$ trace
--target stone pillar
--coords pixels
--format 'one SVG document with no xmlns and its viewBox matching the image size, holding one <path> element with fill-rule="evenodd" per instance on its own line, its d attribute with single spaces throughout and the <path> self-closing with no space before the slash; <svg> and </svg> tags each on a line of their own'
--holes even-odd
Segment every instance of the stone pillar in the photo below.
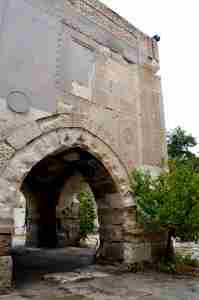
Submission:
<svg viewBox="0 0 199 300">
<path fill-rule="evenodd" d="M 115 201 L 111 203 L 111 200 L 113 200 L 113 194 L 112 197 L 108 197 L 109 203 L 103 203 L 99 201 L 100 205 L 98 207 L 100 227 L 100 248 L 98 252 L 98 258 L 107 261 L 118 262 L 128 266 L 138 262 L 147 261 L 152 261 L 158 253 L 164 241 L 164 236 L 159 234 L 153 235 L 153 238 L 144 232 L 143 228 L 137 223 L 136 211 L 136 207 L 134 206 L 119 207 Z M 111 207 L 107 207 L 107 204 L 111 205 Z M 106 204 L 106 206 L 102 205 Z"/>
<path fill-rule="evenodd" d="M 142 226 L 138 224 L 136 214 L 137 214 L 135 205 L 124 210 L 124 214 L 123 233 L 124 245 L 124 263 L 127 265 L 131 265 L 138 262 L 148 261 L 152 262 L 156 260 L 160 257 L 164 250 L 166 245 L 166 237 L 164 232 L 154 232 L 152 233 L 146 232 Z"/>
<path fill-rule="evenodd" d="M 38 212 L 38 208 L 37 193 L 35 193 L 29 188 L 28 184 L 23 183 L 22 190 L 25 200 L 26 204 L 25 221 L 26 232 L 25 241 L 25 245 L 28 247 L 37 247 L 38 245 L 38 217 L 39 219 Z"/>
<path fill-rule="evenodd" d="M 25 195 L 26 199 L 26 239 L 25 243 L 27 247 L 38 247 L 38 222 L 39 218 L 38 209 L 38 203 L 39 199 L 35 199 L 37 198 L 35 194 L 29 191 L 27 193 L 27 190 Z"/>
<path fill-rule="evenodd" d="M 33 216 L 31 219 L 31 217 L 27 218 L 26 231 L 25 245 L 28 247 L 38 247 L 38 217 Z"/>
<path fill-rule="evenodd" d="M 122 209 L 114 208 L 106 208 L 98 207 L 99 224 L 100 224 L 99 230 L 100 236 L 100 247 L 98 253 L 98 254 L 99 259 L 111 261 L 117 262 L 115 261 L 122 262 L 123 260 L 123 244 L 122 229 L 123 215 L 123 211 Z"/>
<path fill-rule="evenodd" d="M 12 267 L 13 269 L 12 263 L 12 259 L 10 255 L 11 244 L 11 240 L 13 228 L 13 224 L 12 213 L 10 209 L 8 208 L 1 208 L 0 211 L 0 293 L 5 292 L 12 287 Z"/>
<path fill-rule="evenodd" d="M 86 183 L 83 180 L 82 175 L 77 172 L 65 181 L 63 186 L 61 190 L 56 209 L 57 227 L 58 242 L 58 246 L 63 247 L 72 246 L 76 246 L 80 239 L 80 218 L 79 213 L 80 205 L 79 201 L 78 196 L 84 186 L 87 187 Z"/>
</svg>

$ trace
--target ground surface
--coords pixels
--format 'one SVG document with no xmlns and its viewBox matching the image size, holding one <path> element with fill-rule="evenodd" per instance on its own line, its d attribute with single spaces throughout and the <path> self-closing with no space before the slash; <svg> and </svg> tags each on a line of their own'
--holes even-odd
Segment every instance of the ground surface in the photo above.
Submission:
<svg viewBox="0 0 199 300">
<path fill-rule="evenodd" d="M 22 247 L 18 247 L 13 251 L 16 273 L 16 289 L 9 295 L 0 296 L 0 299 L 7 300 L 26 300 L 30 299 L 37 300 L 95 300 L 176 300 L 199 300 L 199 279 L 195 279 L 188 277 L 176 277 L 169 275 L 148 272 L 144 274 L 140 273 L 117 273 L 114 268 L 108 267 L 101 267 L 92 265 L 93 261 L 93 250 L 72 248 L 55 250 L 26 249 Z M 45 277 L 44 274 L 51 274 Z M 88 298 L 81 297 L 86 295 Z M 75 279 L 80 275 L 78 280 Z M 73 272 L 78 269 L 76 273 Z"/>
</svg>

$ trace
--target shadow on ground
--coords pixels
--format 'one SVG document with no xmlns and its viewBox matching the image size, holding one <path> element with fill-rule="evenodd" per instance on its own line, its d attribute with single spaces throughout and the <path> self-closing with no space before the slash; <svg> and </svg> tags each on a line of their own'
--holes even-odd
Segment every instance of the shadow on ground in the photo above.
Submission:
<svg viewBox="0 0 199 300">
<path fill-rule="evenodd" d="M 66 272 L 70 272 L 78 268 L 82 268 L 86 267 L 95 263 L 95 252 L 93 249 L 85 248 L 75 248 L 71 247 L 58 249 L 48 249 L 28 248 L 20 246 L 12 249 L 12 254 L 14 266 L 14 279 L 16 283 L 16 287 L 21 287 L 30 283 L 38 281 L 42 281 L 41 280 L 44 274 L 53 273 Z"/>
</svg>

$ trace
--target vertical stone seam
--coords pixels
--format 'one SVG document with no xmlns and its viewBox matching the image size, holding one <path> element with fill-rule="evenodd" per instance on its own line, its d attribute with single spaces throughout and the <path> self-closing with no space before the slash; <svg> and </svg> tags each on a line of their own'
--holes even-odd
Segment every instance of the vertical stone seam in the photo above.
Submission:
<svg viewBox="0 0 199 300">
<path fill-rule="evenodd" d="M 164 105 L 162 92 L 161 77 L 160 80 L 160 90 L 159 105 L 160 117 L 160 121 L 161 139 L 162 137 L 161 143 L 163 159 L 167 160 L 168 158 L 167 152 L 166 135 L 166 127 L 165 116 Z"/>
<path fill-rule="evenodd" d="M 61 58 L 61 53 L 63 46 L 63 39 L 64 25 L 60 23 L 59 24 L 61 27 L 57 33 L 57 40 L 56 57 L 56 64 L 55 81 L 55 85 L 57 97 L 56 97 L 58 102 L 58 97 L 63 96 L 64 96 L 64 91 L 61 91 L 61 86 L 62 76 L 63 78 L 62 70 L 61 65 L 62 67 Z"/>
<path fill-rule="evenodd" d="M 142 123 L 142 118 L 141 101 L 141 92 L 139 92 L 138 95 L 138 97 L 136 97 L 136 109 L 137 113 L 136 114 L 137 123 L 137 127 L 138 133 L 137 131 L 138 137 L 138 155 L 139 165 L 141 166 L 143 163 L 143 140 Z M 140 82 L 140 70 L 138 70 L 137 75 L 137 85 L 140 91 L 141 87 L 142 89 Z"/>
<path fill-rule="evenodd" d="M 0 43 L 1 45 L 2 36 L 3 38 L 4 27 L 6 23 L 6 20 L 8 16 L 7 15 L 7 11 L 9 7 L 9 0 L 5 0 L 4 3 L 5 1 L 2 14 L 2 20 L 0 24 Z"/>
</svg>

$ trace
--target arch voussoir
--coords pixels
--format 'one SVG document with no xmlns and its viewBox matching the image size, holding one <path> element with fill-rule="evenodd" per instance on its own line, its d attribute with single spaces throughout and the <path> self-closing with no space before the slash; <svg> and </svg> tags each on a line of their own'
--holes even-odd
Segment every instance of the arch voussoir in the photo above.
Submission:
<svg viewBox="0 0 199 300">
<path fill-rule="evenodd" d="M 96 157 L 101 160 L 103 164 L 111 175 L 116 183 L 120 195 L 124 196 L 125 194 L 124 200 L 129 191 L 128 176 L 127 172 L 125 168 L 117 157 L 110 148 L 99 138 L 90 132 L 82 128 L 66 127 L 68 128 L 59 128 L 43 134 L 21 149 L 15 152 L 15 155 L 10 159 L 6 168 L 2 173 L 1 177 L 15 186 L 20 186 L 24 178 L 34 165 L 47 156 L 53 153 L 78 146 L 88 150 Z"/>
</svg>

